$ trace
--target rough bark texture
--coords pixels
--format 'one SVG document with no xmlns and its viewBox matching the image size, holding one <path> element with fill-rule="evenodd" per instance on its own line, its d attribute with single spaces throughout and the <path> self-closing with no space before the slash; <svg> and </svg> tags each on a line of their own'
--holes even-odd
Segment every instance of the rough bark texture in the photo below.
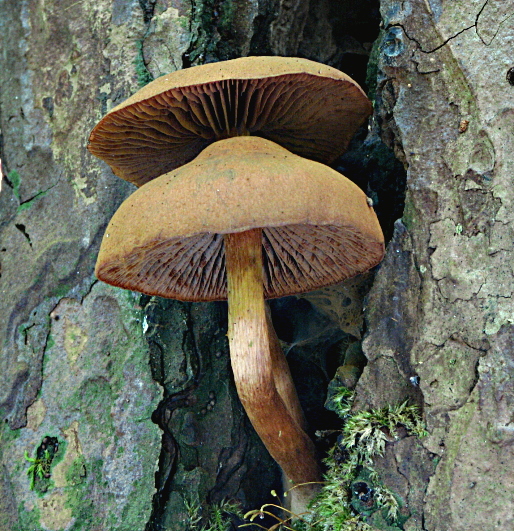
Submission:
<svg viewBox="0 0 514 531">
<path fill-rule="evenodd" d="M 142 336 L 142 315 L 138 297 L 95 282 L 92 272 L 99 242 L 106 220 L 129 189 L 86 153 L 84 141 L 94 122 L 112 100 L 121 98 L 134 88 L 135 72 L 130 66 L 137 52 L 134 42 L 144 29 L 138 3 L 30 2 L 4 1 L 0 5 L 2 43 L 1 74 L 1 156 L 5 172 L 1 195 L 1 272 L 0 323 L 3 349 L 0 363 L 2 426 L 2 475 L 0 520 L 2 529 L 142 529 L 141 521 L 149 520 L 161 434 L 150 418 L 163 393 L 148 369 L 148 346 Z M 32 491 L 25 452 L 30 458 L 41 457 L 45 436 L 59 441 L 49 480 L 38 478 Z"/>
<path fill-rule="evenodd" d="M 225 333 L 226 309 L 223 304 L 187 304 L 144 297 L 105 286 L 94 279 L 93 268 L 103 230 L 118 205 L 133 189 L 85 151 L 89 131 L 103 114 L 153 77 L 194 64 L 252 54 L 297 55 L 334 65 L 364 83 L 367 60 L 379 28 L 378 2 L 359 0 L 122 0 L 0 0 L 0 154 L 4 172 L 0 197 L 0 414 L 0 530 L 187 530 L 191 520 L 187 506 L 237 499 L 247 508 L 259 507 L 280 476 L 245 418 L 231 380 Z M 363 130 L 351 151 L 337 165 L 372 196 L 390 243 L 369 298 L 365 352 L 369 362 L 357 387 L 357 407 L 371 407 L 410 398 L 423 406 L 430 434 L 421 444 L 409 437 L 390 445 L 377 467 L 383 480 L 409 504 L 405 530 L 513 529 L 512 487 L 513 322 L 512 317 L 514 217 L 512 203 L 514 96 L 512 65 L 514 5 L 505 1 L 382 0 L 383 30 L 372 51 L 368 78 L 377 113 L 369 136 Z M 348 345 L 353 349 L 360 334 L 363 281 L 309 296 L 317 311 L 305 298 L 273 301 L 272 310 L 279 336 L 288 344 L 288 355 L 307 417 L 318 430 L 333 425 L 322 406 L 326 387 Z M 27 457 L 41 457 L 48 440 L 55 454 L 49 478 L 37 478 L 31 491 Z M 406 207 L 402 217 L 404 173 L 378 139 L 378 131 L 407 169 Z M 409 379 L 419 375 L 419 388 Z"/>
<path fill-rule="evenodd" d="M 363 347 L 370 362 L 358 385 L 358 407 L 382 405 L 394 401 L 409 388 L 409 377 L 419 376 L 419 388 L 410 392 L 422 395 L 429 434 L 416 453 L 424 459 L 412 458 L 408 469 L 401 461 L 406 454 L 399 448 L 383 466 L 387 472 L 403 476 L 411 517 L 403 528 L 432 530 L 507 529 L 514 527 L 513 503 L 503 495 L 514 486 L 512 466 L 514 443 L 512 418 L 513 388 L 512 350 L 514 335 L 512 312 L 513 277 L 512 134 L 514 123 L 514 91 L 506 76 L 512 62 L 514 6 L 511 2 L 489 1 L 460 2 L 422 1 L 399 2 L 384 0 L 381 5 L 384 27 L 379 46 L 378 118 L 384 135 L 407 167 L 406 206 L 369 299 L 369 334 Z M 433 472 L 426 465 L 429 454 L 433 460 Z M 415 490 L 425 484 L 424 496 Z"/>
</svg>

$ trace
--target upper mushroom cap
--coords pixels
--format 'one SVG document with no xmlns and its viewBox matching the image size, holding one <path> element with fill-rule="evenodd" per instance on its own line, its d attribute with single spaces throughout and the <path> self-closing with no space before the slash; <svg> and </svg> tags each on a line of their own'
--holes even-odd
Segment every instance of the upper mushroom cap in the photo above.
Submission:
<svg viewBox="0 0 514 531">
<path fill-rule="evenodd" d="M 277 57 L 247 57 L 227 61 L 207 64 L 174 72 L 156 79 L 105 115 L 91 132 L 88 150 L 109 164 L 116 175 L 139 186 L 190 161 L 210 143 L 228 137 L 251 134 L 269 139 L 304 157 L 329 163 L 345 151 L 351 138 L 371 112 L 371 104 L 358 84 L 345 74 L 329 66 L 305 59 Z"/>
<path fill-rule="evenodd" d="M 216 142 L 208 147 L 193 161 L 148 183 L 126 199 L 112 218 L 103 239 L 96 267 L 96 274 L 99 279 L 114 285 L 152 295 L 191 301 L 222 300 L 227 298 L 227 290 L 223 234 L 263 227 L 264 293 L 267 298 L 296 294 L 336 283 L 365 271 L 379 263 L 384 254 L 384 239 L 378 220 L 365 195 L 356 185 L 334 170 L 319 163 L 301 158 L 272 142 L 258 137 L 236 137 Z"/>
</svg>

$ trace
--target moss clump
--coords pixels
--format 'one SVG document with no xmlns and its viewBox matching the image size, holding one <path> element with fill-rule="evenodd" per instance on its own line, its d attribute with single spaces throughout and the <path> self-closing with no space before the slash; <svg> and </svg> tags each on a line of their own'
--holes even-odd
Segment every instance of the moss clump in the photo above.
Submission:
<svg viewBox="0 0 514 531">
<path fill-rule="evenodd" d="M 65 444 L 61 444 L 59 440 L 55 437 L 45 436 L 37 449 L 34 457 L 30 457 L 25 451 L 25 460 L 30 463 L 26 473 L 30 480 L 30 489 L 35 490 L 40 494 L 47 492 L 53 485 L 51 478 L 51 469 L 63 458 L 65 451 Z"/>
<path fill-rule="evenodd" d="M 203 509 L 198 501 L 186 500 L 185 503 L 189 519 L 188 526 L 188 531 L 228 531 L 233 527 L 232 524 L 234 517 L 240 519 L 243 517 L 241 509 L 237 503 L 225 500 L 218 504 L 212 504 Z"/>
<path fill-rule="evenodd" d="M 41 457 L 30 457 L 26 451 L 24 457 L 26 461 L 30 463 L 30 465 L 26 472 L 30 479 L 30 489 L 34 491 L 36 484 L 37 479 L 42 481 L 50 476 L 50 468 L 52 460 L 49 450 L 45 450 Z"/>
<path fill-rule="evenodd" d="M 384 454 L 386 442 L 399 438 L 399 428 L 419 437 L 426 435 L 418 408 L 405 402 L 401 404 L 367 411 L 352 412 L 353 393 L 345 387 L 334 388 L 326 406 L 337 413 L 344 423 L 337 443 L 330 451 L 326 460 L 327 470 L 322 491 L 312 503 L 309 514 L 299 515 L 291 515 L 285 518 L 273 515 L 270 509 L 275 506 L 268 504 L 245 515 L 252 523 L 257 516 L 267 515 L 276 519 L 277 523 L 272 529 L 289 529 L 293 531 L 372 531 L 378 528 L 387 530 L 400 529 L 405 518 L 400 516 L 400 510 L 404 502 L 389 489 L 380 483 L 380 479 L 373 467 L 373 459 Z"/>
</svg>

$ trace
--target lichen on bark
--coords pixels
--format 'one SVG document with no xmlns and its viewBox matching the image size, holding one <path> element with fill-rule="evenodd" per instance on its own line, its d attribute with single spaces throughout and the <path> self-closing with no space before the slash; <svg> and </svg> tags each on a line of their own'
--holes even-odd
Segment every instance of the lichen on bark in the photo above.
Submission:
<svg viewBox="0 0 514 531">
<path fill-rule="evenodd" d="M 392 300 L 402 300 L 401 317 L 411 315 L 414 325 L 407 325 L 402 332 L 411 344 L 405 352 L 399 339 L 393 344 L 377 335 L 377 317 L 371 316 L 366 352 L 371 361 L 363 374 L 369 385 L 381 377 L 373 367 L 389 351 L 418 376 L 430 435 L 423 443 L 438 463 L 428 482 L 422 518 L 408 529 L 451 530 L 513 526 L 511 503 L 493 490 L 497 484 L 512 485 L 513 475 L 503 464 L 512 457 L 512 438 L 506 435 L 508 423 L 498 413 L 504 403 L 512 401 L 510 389 L 501 396 L 490 391 L 504 385 L 505 370 L 509 372 L 504 345 L 511 341 L 513 276 L 509 264 L 512 247 L 505 243 L 511 232 L 512 216 L 507 213 L 512 191 L 503 185 L 512 173 L 512 165 L 504 147 L 513 144 L 508 131 L 512 126 L 514 95 L 504 76 L 508 62 L 506 21 L 512 18 L 512 9 L 498 2 L 474 2 L 463 11 L 458 3 L 409 1 L 402 4 L 386 1 L 381 4 L 385 32 L 380 59 L 378 99 L 384 103 L 377 109 L 383 130 L 408 167 L 405 223 L 411 251 L 410 268 L 417 279 L 401 294 L 396 288 L 383 311 L 392 317 L 397 307 Z M 392 269 L 386 259 L 376 283 L 394 283 L 401 271 Z M 390 246 L 390 253 L 405 237 L 397 235 Z M 370 300 L 371 308 L 381 293 L 377 286 Z M 401 377 L 410 376 L 398 364 Z M 366 400 L 373 404 L 373 394 Z"/>
</svg>

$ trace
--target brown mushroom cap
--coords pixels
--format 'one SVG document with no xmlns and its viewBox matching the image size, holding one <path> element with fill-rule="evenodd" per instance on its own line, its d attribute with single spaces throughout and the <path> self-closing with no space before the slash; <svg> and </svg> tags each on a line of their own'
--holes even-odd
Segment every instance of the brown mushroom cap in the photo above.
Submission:
<svg viewBox="0 0 514 531">
<path fill-rule="evenodd" d="M 246 57 L 229 61 L 207 64 L 178 71 L 158 78 L 109 112 L 95 127 L 90 136 L 88 150 L 109 164 L 116 175 L 139 186 L 192 160 L 209 144 L 223 138 L 250 134 L 269 139 L 304 157 L 329 164 L 346 149 L 351 138 L 371 112 L 371 104 L 360 87 L 350 77 L 331 67 L 305 59 L 276 57 Z"/>
<path fill-rule="evenodd" d="M 263 227 L 264 267 L 264 294 L 268 299 L 307 291 L 338 282 L 367 270 L 376 265 L 383 258 L 384 240 L 377 218 L 365 195 L 356 185 L 334 170 L 319 163 L 301 158 L 272 142 L 258 137 L 237 137 L 216 142 L 204 150 L 194 161 L 152 181 L 129 196 L 114 215 L 104 235 L 96 267 L 97 278 L 111 284 L 152 295 L 191 301 L 227 299 L 223 234 Z"/>
</svg>

